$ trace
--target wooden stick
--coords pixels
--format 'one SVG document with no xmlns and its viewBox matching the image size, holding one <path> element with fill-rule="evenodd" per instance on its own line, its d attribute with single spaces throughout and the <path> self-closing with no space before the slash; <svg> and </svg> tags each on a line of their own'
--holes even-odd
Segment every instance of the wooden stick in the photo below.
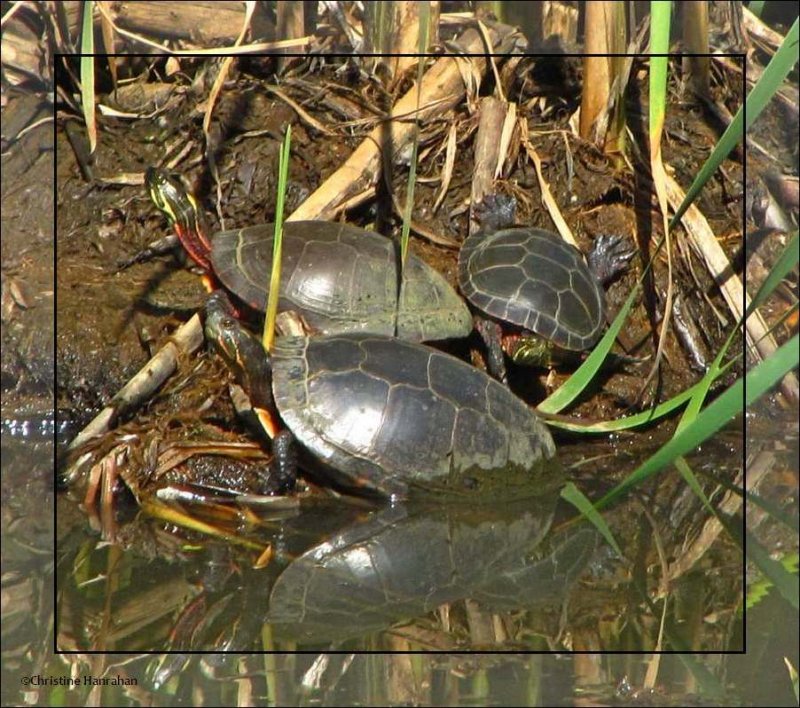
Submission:
<svg viewBox="0 0 800 708">
<path fill-rule="evenodd" d="M 414 114 L 417 106 L 417 89 L 414 85 L 393 107 L 390 121 L 373 129 L 342 166 L 327 179 L 286 221 L 332 219 L 340 204 L 376 184 L 380 174 L 380 162 L 382 146 L 390 144 L 393 152 L 385 157 L 395 161 L 412 138 L 414 123 L 401 120 Z M 437 60 L 424 76 L 420 90 L 418 118 L 420 122 L 441 115 L 456 106 L 463 98 L 465 89 L 458 61 L 471 61 L 481 73 L 486 70 L 486 59 L 482 56 L 461 57 L 448 55 Z M 483 54 L 485 48 L 478 31 L 470 29 L 465 32 L 458 42 L 465 54 Z M 493 51 L 502 53 L 509 49 L 513 41 L 513 35 L 505 34 Z M 492 30 L 493 41 L 498 42 L 496 33 Z"/>
<path fill-rule="evenodd" d="M 203 332 L 199 315 L 194 315 L 189 321 L 180 327 L 170 339 L 124 387 L 116 394 L 112 400 L 75 438 L 69 445 L 69 450 L 77 449 L 90 440 L 105 433 L 113 427 L 121 415 L 137 407 L 154 393 L 176 369 L 179 356 L 195 352 L 203 344 Z"/>
<path fill-rule="evenodd" d="M 475 212 L 476 206 L 480 204 L 487 195 L 494 192 L 495 174 L 505 156 L 500 154 L 501 136 L 508 108 L 508 104 L 503 100 L 488 96 L 481 99 L 479 106 L 480 114 L 480 119 L 475 141 L 473 174 L 471 194 L 469 233 L 475 233 L 480 227 L 479 221 L 476 217 Z"/>
</svg>

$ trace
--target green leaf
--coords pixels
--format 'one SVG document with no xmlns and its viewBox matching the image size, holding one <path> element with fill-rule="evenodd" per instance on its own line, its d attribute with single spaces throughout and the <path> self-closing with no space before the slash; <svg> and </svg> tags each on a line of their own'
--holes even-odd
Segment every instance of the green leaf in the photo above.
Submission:
<svg viewBox="0 0 800 708">
<path fill-rule="evenodd" d="M 615 551 L 619 557 L 623 557 L 621 550 L 605 520 L 592 503 L 572 482 L 568 482 L 560 492 L 560 496 L 577 508 L 586 519 L 595 526 L 598 531 Z"/>
<path fill-rule="evenodd" d="M 800 356 L 799 335 L 796 335 L 753 369 L 743 379 L 739 379 L 703 410 L 691 424 L 686 426 L 641 465 L 628 477 L 597 502 L 595 506 L 599 509 L 616 499 L 660 470 L 673 463 L 676 458 L 695 449 L 737 415 L 743 412 L 743 397 L 745 406 L 749 405 L 780 381 L 787 372 L 797 367 Z"/>
<path fill-rule="evenodd" d="M 540 403 L 536 409 L 544 413 L 555 414 L 567 407 L 588 386 L 603 363 L 626 319 L 641 286 L 637 283 L 607 331 L 583 363 L 568 380 L 546 399 Z"/>
<path fill-rule="evenodd" d="M 784 80 L 798 61 L 798 39 L 800 35 L 798 28 L 798 19 L 796 19 L 780 47 L 768 64 L 761 77 L 747 96 L 744 107 L 740 107 L 730 124 L 723 134 L 687 192 L 683 202 L 677 210 L 670 223 L 670 228 L 674 228 L 702 188 L 723 161 L 742 139 L 745 133 L 781 87 Z"/>
</svg>

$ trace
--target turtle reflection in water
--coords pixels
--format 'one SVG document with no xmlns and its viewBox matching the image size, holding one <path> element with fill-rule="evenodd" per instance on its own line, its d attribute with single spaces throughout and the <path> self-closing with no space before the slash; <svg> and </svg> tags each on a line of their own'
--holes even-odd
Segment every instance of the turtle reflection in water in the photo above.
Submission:
<svg viewBox="0 0 800 708">
<path fill-rule="evenodd" d="M 306 457 L 304 468 L 325 482 L 347 490 L 398 498 L 420 492 L 485 501 L 542 493 L 560 480 L 553 440 L 546 426 L 527 405 L 488 375 L 451 356 L 423 345 L 378 335 L 350 334 L 320 337 L 279 337 L 272 353 L 266 355 L 259 340 L 245 330 L 235 317 L 224 293 L 217 291 L 209 298 L 206 309 L 206 335 L 233 370 L 273 440 L 273 475 L 292 487 L 295 467 L 294 440 L 299 442 Z M 288 428 L 279 431 L 276 412 Z"/>
<path fill-rule="evenodd" d="M 462 505 L 387 507 L 303 553 L 278 576 L 271 592 L 267 618 L 276 637 L 311 645 L 343 640 L 381 630 L 399 621 L 417 618 L 445 603 L 471 598 L 490 611 L 503 611 L 529 608 L 546 603 L 561 603 L 595 551 L 597 535 L 587 526 L 546 539 L 557 497 L 550 494 L 518 504 L 468 509 Z"/>
<path fill-rule="evenodd" d="M 283 233 L 279 311 L 291 311 L 300 315 L 315 333 L 365 332 L 397 336 L 412 341 L 424 341 L 463 337 L 471 331 L 471 316 L 463 300 L 439 273 L 413 254 L 409 254 L 403 267 L 403 283 L 398 304 L 399 256 L 398 244 L 383 235 L 345 224 L 320 221 L 297 221 L 283 224 Z M 272 268 L 274 224 L 263 224 L 207 235 L 203 217 L 195 201 L 178 180 L 159 169 L 150 168 L 146 171 L 145 182 L 152 201 L 169 220 L 188 255 L 240 302 L 256 312 L 264 312 Z"/>
</svg>

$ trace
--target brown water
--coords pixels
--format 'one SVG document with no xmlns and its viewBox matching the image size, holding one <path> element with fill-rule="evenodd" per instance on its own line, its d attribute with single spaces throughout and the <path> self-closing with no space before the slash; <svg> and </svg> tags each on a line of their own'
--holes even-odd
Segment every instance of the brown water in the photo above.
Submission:
<svg viewBox="0 0 800 708">
<path fill-rule="evenodd" d="M 102 544 L 69 499 L 58 496 L 56 565 L 49 561 L 53 529 L 48 515 L 36 512 L 55 498 L 48 490 L 52 461 L 50 444 L 3 436 L 4 523 L 3 544 L 4 590 L 12 600 L 4 614 L 4 704 L 22 699 L 83 704 L 93 690 L 108 705 L 137 705 L 145 701 L 190 705 L 202 694 L 207 705 L 225 705 L 246 690 L 256 704 L 295 704 L 562 705 L 577 701 L 632 704 L 791 705 L 791 687 L 782 669 L 782 657 L 796 650 L 797 628 L 794 611 L 774 590 L 747 612 L 748 654 L 718 654 L 742 646 L 743 631 L 734 592 L 723 592 L 742 571 L 736 564 L 691 574 L 672 589 L 667 620 L 667 644 L 685 640 L 693 650 L 712 654 L 662 655 L 654 692 L 642 689 L 652 655 L 631 653 L 653 648 L 661 615 L 647 612 L 632 580 L 605 544 L 592 541 L 588 559 L 571 556 L 576 575 L 548 585 L 541 574 L 526 593 L 485 592 L 519 555 L 530 569 L 537 559 L 557 557 L 540 538 L 552 520 L 552 499 L 525 505 L 526 512 L 481 519 L 450 510 L 385 507 L 373 511 L 324 505 L 265 527 L 258 536 L 272 539 L 277 553 L 267 570 L 251 570 L 246 561 L 254 556 L 221 543 L 182 544 L 160 524 L 140 518 L 123 527 L 119 544 Z M 343 547 L 370 544 L 373 567 L 387 550 L 379 591 L 393 593 L 393 604 L 374 603 L 374 591 L 359 593 L 351 575 L 348 595 L 336 594 L 336 582 L 322 582 L 329 594 L 304 598 L 340 616 L 328 628 L 316 621 L 310 633 L 339 632 L 340 638 L 309 641 L 307 636 L 268 620 L 281 576 L 303 565 L 303 550 L 315 548 L 316 540 Z M 411 587 L 434 588 L 420 557 L 439 570 L 445 565 L 435 555 L 437 531 L 454 552 L 462 545 L 475 551 L 475 571 L 466 562 L 450 572 L 445 597 L 433 598 L 437 609 L 415 618 Z M 23 687 L 26 676 L 64 677 L 71 675 L 124 677 L 136 686 Z M 778 450 L 763 448 L 772 466 L 765 480 L 796 474 L 797 438 L 788 430 Z M 793 542 L 768 516 L 750 529 L 777 546 Z M 399 551 L 404 537 L 410 539 L 411 575 L 388 572 L 403 567 Z M 621 654 L 569 654 L 593 641 Z M 80 654 L 52 656 L 53 625 L 61 650 L 81 650 Z M 212 647 L 243 651 L 245 655 L 193 654 Z M 292 652 L 300 648 L 304 654 L 256 655 L 262 651 Z M 324 568 L 324 552 L 317 547 L 317 569 Z M 374 587 L 362 565 L 362 587 Z M 761 489 L 779 493 L 778 487 L 761 482 Z M 486 572 L 487 554 L 493 558 L 493 572 Z M 53 581 L 58 587 L 57 604 L 53 606 Z M 179 653 L 168 656 L 157 653 L 167 648 Z"/>
</svg>

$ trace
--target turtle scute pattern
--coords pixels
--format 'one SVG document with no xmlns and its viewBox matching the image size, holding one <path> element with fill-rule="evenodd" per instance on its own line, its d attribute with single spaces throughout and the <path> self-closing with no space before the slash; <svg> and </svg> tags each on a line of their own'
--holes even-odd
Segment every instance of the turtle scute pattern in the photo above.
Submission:
<svg viewBox="0 0 800 708">
<path fill-rule="evenodd" d="M 279 339 L 273 354 L 273 390 L 280 415 L 301 443 L 340 476 L 334 480 L 347 486 L 365 486 L 386 494 L 405 495 L 411 488 L 440 487 L 454 490 L 486 474 L 501 478 L 527 472 L 556 453 L 549 430 L 526 404 L 484 373 L 447 354 L 425 346 L 378 335 L 347 334 L 327 337 Z"/>
<path fill-rule="evenodd" d="M 513 228 L 486 235 L 477 234 L 467 239 L 459 256 L 459 284 L 464 295 L 479 309 L 494 318 L 520 326 L 552 341 L 563 348 L 578 351 L 588 349 L 598 340 L 605 322 L 605 307 L 603 291 L 584 261 L 579 251 L 554 234 L 540 229 Z"/>
<path fill-rule="evenodd" d="M 396 266 L 398 257 L 396 244 L 384 236 L 345 224 L 313 222 L 289 222 L 284 225 L 280 309 L 300 311 L 311 327 L 324 334 L 358 331 L 391 335 L 395 333 L 395 317 L 397 317 L 397 333 L 401 338 L 417 341 L 466 336 L 471 329 L 471 317 L 465 304 L 439 273 L 413 255 L 407 259 L 399 310 L 397 306 L 398 278 Z M 239 230 L 219 233 L 214 238 L 212 258 L 217 275 L 224 285 L 256 309 L 264 310 L 272 263 L 273 225 L 260 225 Z"/>
</svg>

